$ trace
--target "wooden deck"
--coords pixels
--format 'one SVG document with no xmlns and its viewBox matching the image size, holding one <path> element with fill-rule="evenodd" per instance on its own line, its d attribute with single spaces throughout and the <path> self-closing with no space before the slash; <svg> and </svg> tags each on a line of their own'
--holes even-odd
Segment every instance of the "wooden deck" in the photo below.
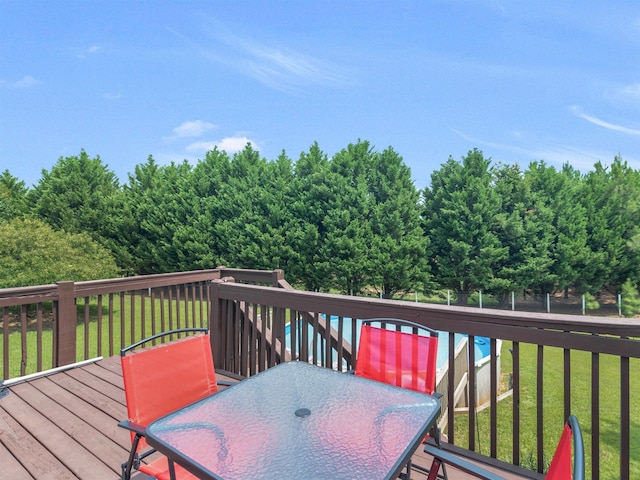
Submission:
<svg viewBox="0 0 640 480">
<path fill-rule="evenodd" d="M 47 479 L 57 480 L 68 479 L 115 480 L 120 478 L 120 465 L 127 457 L 130 445 L 130 438 L 128 432 L 117 426 L 117 422 L 127 417 L 119 356 L 115 356 L 86 365 L 9 386 L 9 394 L 0 399 L 0 478 L 13 480 L 32 479 L 42 480 Z M 430 459 L 420 449 L 413 458 L 414 463 L 425 466 L 430 465 Z M 470 478 L 449 468 L 449 479 L 454 480 Z M 427 477 L 414 471 L 411 478 L 422 479 Z M 148 477 L 137 473 L 136 479 L 141 480 Z M 512 479 L 523 478 L 514 475 L 506 477 Z"/>
</svg>

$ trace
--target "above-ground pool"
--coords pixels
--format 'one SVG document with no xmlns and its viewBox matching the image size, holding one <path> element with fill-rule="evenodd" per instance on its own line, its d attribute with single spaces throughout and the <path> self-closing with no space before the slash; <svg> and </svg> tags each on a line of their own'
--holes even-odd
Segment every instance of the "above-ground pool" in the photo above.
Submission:
<svg viewBox="0 0 640 480">
<path fill-rule="evenodd" d="M 440 370 L 446 363 L 448 359 L 449 337 L 449 332 L 443 331 L 438 331 L 437 369 Z M 475 336 L 475 357 L 476 363 L 490 355 L 490 343 L 488 338 Z M 347 340 L 351 339 L 352 333 L 352 323 L 351 318 L 343 317 L 343 338 Z M 468 336 L 464 334 L 455 333 L 455 341 L 456 349 Z M 286 324 L 286 345 L 287 349 L 291 349 L 290 324 Z M 331 318 L 331 327 L 337 330 L 339 325 L 339 320 L 336 316 Z M 309 348 L 312 348 L 313 329 L 309 325 Z M 357 326 L 356 339 L 358 344 L 360 328 L 362 321 L 358 319 Z M 324 339 L 318 338 L 318 351 L 322 351 L 323 347 Z M 300 352 L 300 344 L 301 340 L 299 332 L 297 336 L 298 348 Z M 402 331 L 411 331 L 411 327 L 403 327 Z M 298 323 L 298 332 L 302 329 Z"/>
</svg>

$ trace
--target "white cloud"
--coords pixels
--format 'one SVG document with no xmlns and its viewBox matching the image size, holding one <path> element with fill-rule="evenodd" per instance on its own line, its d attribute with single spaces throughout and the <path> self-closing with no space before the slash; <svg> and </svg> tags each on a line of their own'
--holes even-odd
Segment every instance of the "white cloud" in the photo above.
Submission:
<svg viewBox="0 0 640 480">
<path fill-rule="evenodd" d="M 96 45 L 91 45 L 93 46 L 88 47 L 86 51 L 86 53 L 92 54 L 98 52 L 100 49 L 100 47 Z"/>
<path fill-rule="evenodd" d="M 244 149 L 248 142 L 253 148 L 259 150 L 258 146 L 255 142 L 244 136 L 237 136 L 235 137 L 227 137 L 218 141 L 202 141 L 193 143 L 187 146 L 186 151 L 194 153 L 205 153 L 216 148 L 231 154 L 238 152 Z"/>
<path fill-rule="evenodd" d="M 103 95 L 105 99 L 110 100 L 115 100 L 120 99 L 122 95 L 119 93 L 116 94 L 112 93 L 106 93 Z"/>
<path fill-rule="evenodd" d="M 636 129 L 614 124 L 603 120 L 591 115 L 584 113 L 580 108 L 576 106 L 569 107 L 574 114 L 574 115 L 598 126 L 611 130 L 631 135 L 640 135 L 640 129 Z"/>
<path fill-rule="evenodd" d="M 200 120 L 194 121 L 188 121 L 183 123 L 179 126 L 173 129 L 173 131 L 177 137 L 198 137 L 203 135 L 206 131 L 217 128 L 214 124 Z"/>
<path fill-rule="evenodd" d="M 42 82 L 28 75 L 26 75 L 20 80 L 13 82 L 0 81 L 0 86 L 4 86 L 12 88 L 21 89 L 25 89 L 30 88 L 42 83 Z"/>
</svg>

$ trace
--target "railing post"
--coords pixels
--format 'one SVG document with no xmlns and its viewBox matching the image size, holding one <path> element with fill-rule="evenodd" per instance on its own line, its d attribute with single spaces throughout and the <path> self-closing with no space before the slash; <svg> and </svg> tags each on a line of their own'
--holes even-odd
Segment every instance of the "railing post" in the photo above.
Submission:
<svg viewBox="0 0 640 480">
<path fill-rule="evenodd" d="M 227 354 L 226 350 L 228 326 L 228 319 L 226 319 L 222 300 L 220 299 L 219 286 L 222 283 L 235 281 L 232 277 L 222 277 L 224 278 L 211 280 L 211 301 L 209 325 L 211 346 L 214 359 L 214 364 L 220 368 L 227 368 Z"/>
<path fill-rule="evenodd" d="M 72 364 L 76 362 L 76 332 L 77 314 L 75 296 L 75 283 L 71 281 L 62 281 L 57 283 L 58 289 L 58 309 L 55 328 L 56 334 L 56 342 L 54 346 L 56 362 L 56 367 Z"/>
<path fill-rule="evenodd" d="M 284 271 L 281 269 L 275 269 L 272 274 L 273 276 L 273 281 L 272 279 L 273 285 L 274 287 L 278 287 L 279 281 L 284 279 Z"/>
</svg>

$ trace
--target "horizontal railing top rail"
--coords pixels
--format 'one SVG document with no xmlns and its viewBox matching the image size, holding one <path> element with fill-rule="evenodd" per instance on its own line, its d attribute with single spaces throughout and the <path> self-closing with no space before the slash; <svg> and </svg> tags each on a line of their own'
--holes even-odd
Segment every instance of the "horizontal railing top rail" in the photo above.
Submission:
<svg viewBox="0 0 640 480">
<path fill-rule="evenodd" d="M 380 317 L 393 317 L 416 322 L 437 330 L 451 331 L 471 335 L 484 336 L 599 353 L 640 358 L 640 318 L 620 318 L 577 316 L 495 310 L 389 300 L 293 290 L 271 287 L 238 284 L 233 282 L 221 282 L 217 285 L 219 298 L 273 306 L 279 308 L 289 308 L 310 312 L 326 312 L 328 303 L 332 314 L 361 319 Z"/>
</svg>

